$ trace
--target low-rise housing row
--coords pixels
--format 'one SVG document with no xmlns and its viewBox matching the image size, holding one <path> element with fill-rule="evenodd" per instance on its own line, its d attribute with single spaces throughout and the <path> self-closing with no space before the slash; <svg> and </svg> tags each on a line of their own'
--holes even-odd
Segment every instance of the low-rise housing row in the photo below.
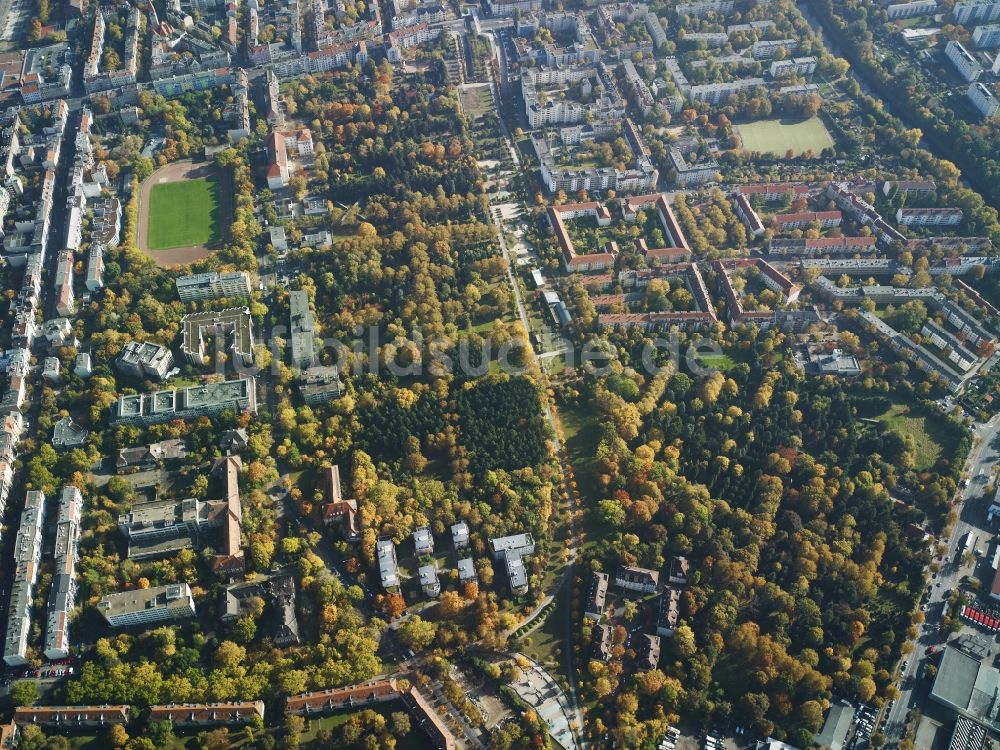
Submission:
<svg viewBox="0 0 1000 750">
<path fill-rule="evenodd" d="M 961 223 L 965 212 L 960 208 L 899 208 L 896 213 L 896 223 L 904 226 L 955 226 Z"/>
<path fill-rule="evenodd" d="M 875 251 L 876 239 L 873 237 L 845 237 L 827 237 L 810 239 L 804 238 L 796 239 L 774 238 L 768 241 L 767 250 L 768 255 L 780 257 L 848 256 L 856 254 L 869 254 Z"/>
<path fill-rule="evenodd" d="M 776 230 L 783 231 L 797 229 L 808 229 L 811 225 L 816 224 L 822 229 L 840 226 L 843 217 L 839 210 L 817 212 L 813 211 L 785 214 L 776 214 L 771 221 Z"/>
</svg>

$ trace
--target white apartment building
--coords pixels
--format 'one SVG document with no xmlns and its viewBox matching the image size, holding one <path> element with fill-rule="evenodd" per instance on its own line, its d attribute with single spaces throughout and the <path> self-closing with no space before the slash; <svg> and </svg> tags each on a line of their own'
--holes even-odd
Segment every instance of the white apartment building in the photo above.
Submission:
<svg viewBox="0 0 1000 750">
<path fill-rule="evenodd" d="M 1000 46 L 1000 24 L 995 23 L 975 27 L 972 37 L 973 41 L 977 49 L 994 49 Z"/>
<path fill-rule="evenodd" d="M 967 25 L 977 22 L 989 22 L 1000 20 L 1000 0 L 971 0 L 967 2 L 959 2 L 954 6 L 953 15 L 957 23 Z"/>
<path fill-rule="evenodd" d="M 915 0 L 914 2 L 910 2 L 894 4 L 889 5 L 886 9 L 888 20 L 906 19 L 934 13 L 937 8 L 937 0 Z"/>
<path fill-rule="evenodd" d="M 969 84 L 969 90 L 964 93 L 983 117 L 993 117 L 1000 108 L 1000 103 L 990 90 L 979 81 Z M 997 61 L 1000 62 L 1000 55 L 997 55 Z"/>
<path fill-rule="evenodd" d="M 982 68 L 961 43 L 955 41 L 951 41 L 946 45 L 945 53 L 963 79 L 968 82 L 973 82 L 977 80 L 983 72 Z"/>
<path fill-rule="evenodd" d="M 714 104 L 724 103 L 730 98 L 745 90 L 767 85 L 763 78 L 748 78 L 725 82 L 691 86 L 688 95 L 690 99 L 697 101 L 704 101 Z"/>
<path fill-rule="evenodd" d="M 810 75 L 815 72 L 817 65 L 817 58 L 813 56 L 807 56 L 808 57 L 793 58 L 782 60 L 772 62 L 770 66 L 770 75 L 775 78 L 792 75 Z"/>
<path fill-rule="evenodd" d="M 963 210 L 959 208 L 899 208 L 896 213 L 897 224 L 903 226 L 955 226 L 961 223 L 963 216 Z"/>
</svg>

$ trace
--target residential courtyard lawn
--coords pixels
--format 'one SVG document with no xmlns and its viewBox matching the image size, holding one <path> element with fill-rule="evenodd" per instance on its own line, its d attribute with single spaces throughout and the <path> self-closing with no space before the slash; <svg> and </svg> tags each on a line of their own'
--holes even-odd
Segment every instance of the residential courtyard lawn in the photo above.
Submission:
<svg viewBox="0 0 1000 750">
<path fill-rule="evenodd" d="M 822 121 L 817 116 L 806 120 L 798 121 L 787 119 L 773 119 L 756 121 L 735 126 L 740 136 L 745 151 L 757 151 L 783 157 L 789 149 L 798 155 L 810 150 L 817 155 L 825 148 L 833 146 L 834 142 Z"/>
<path fill-rule="evenodd" d="M 222 212 L 219 180 L 215 176 L 155 185 L 150 192 L 149 223 L 147 241 L 150 250 L 159 250 L 179 247 L 210 245 L 221 240 Z"/>
</svg>

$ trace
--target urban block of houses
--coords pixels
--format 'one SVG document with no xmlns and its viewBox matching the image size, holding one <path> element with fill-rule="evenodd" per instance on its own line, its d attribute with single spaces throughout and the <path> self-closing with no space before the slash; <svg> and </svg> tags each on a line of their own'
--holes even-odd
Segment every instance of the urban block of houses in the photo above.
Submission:
<svg viewBox="0 0 1000 750">
<path fill-rule="evenodd" d="M 565 223 L 566 219 L 593 218 L 599 226 L 609 226 L 612 220 L 611 213 L 604 204 L 597 202 L 589 202 L 550 206 L 547 210 L 549 223 L 555 235 L 561 251 L 564 269 L 569 273 L 604 271 L 612 267 L 618 251 L 614 242 L 604 252 L 591 254 L 578 254 Z M 673 263 L 690 260 L 692 252 L 665 195 L 657 193 L 648 195 L 625 198 L 621 202 L 623 217 L 626 222 L 634 221 L 639 211 L 651 208 L 655 210 L 669 245 L 667 248 L 649 248 L 645 240 L 637 247 L 651 265 L 661 262 Z"/>
<path fill-rule="evenodd" d="M 641 133 L 627 117 L 621 125 L 626 142 L 631 147 L 633 154 L 632 164 L 622 169 L 612 166 L 586 168 L 582 169 L 571 166 L 559 166 L 556 156 L 561 149 L 584 140 L 591 140 L 599 135 L 614 133 L 613 124 L 563 127 L 559 131 L 560 144 L 556 144 L 543 132 L 532 133 L 530 138 L 539 161 L 541 178 L 550 193 L 559 192 L 576 193 L 582 190 L 591 191 L 615 190 L 621 192 L 637 192 L 655 189 L 659 175 Z"/>
<path fill-rule="evenodd" d="M 716 272 L 720 291 L 726 302 L 730 325 L 736 326 L 753 324 L 765 329 L 777 324 L 786 327 L 793 325 L 797 318 L 802 318 L 805 323 L 818 321 L 818 317 L 815 311 L 801 311 L 801 317 L 790 312 L 778 317 L 774 310 L 746 310 L 739 294 L 733 284 L 730 274 L 748 269 L 754 269 L 765 286 L 781 295 L 783 305 L 796 303 L 803 286 L 793 282 L 786 276 L 761 258 L 752 259 L 737 259 L 714 261 L 713 266 Z"/>
<path fill-rule="evenodd" d="M 204 502 L 194 498 L 182 500 L 165 500 L 137 503 L 126 513 L 118 517 L 118 529 L 128 541 L 128 558 L 134 560 L 154 559 L 174 554 L 182 549 L 190 548 L 198 543 L 203 532 L 211 528 L 218 528 L 222 523 L 226 509 L 224 503 L 217 501 Z"/>
<path fill-rule="evenodd" d="M 620 121 L 625 117 L 626 109 L 624 100 L 618 91 L 614 78 L 602 63 L 594 65 L 581 65 L 566 67 L 529 68 L 522 73 L 522 95 L 529 126 L 533 129 L 554 125 L 579 123 L 589 119 L 593 121 Z M 578 86 L 581 99 L 577 100 L 565 96 L 571 86 Z"/>
<path fill-rule="evenodd" d="M 83 74 L 84 85 L 88 94 L 121 87 L 135 83 L 138 69 L 139 47 L 139 33 L 140 11 L 132 6 L 127 12 L 125 35 L 123 42 L 124 55 L 116 69 L 110 70 L 103 65 L 104 60 L 105 36 L 107 25 L 106 15 L 116 11 L 97 9 L 89 54 L 84 63 Z"/>
<path fill-rule="evenodd" d="M 646 286 L 652 278 L 682 278 L 694 296 L 696 311 L 598 313 L 598 325 L 599 329 L 638 327 L 646 331 L 668 330 L 672 328 L 686 331 L 707 329 L 719 321 L 697 264 L 693 263 L 682 263 L 650 269 L 630 270 L 619 272 L 619 280 L 625 288 Z M 611 304 L 629 301 L 627 295 L 606 295 L 604 299 Z"/>
<path fill-rule="evenodd" d="M 866 201 L 851 190 L 851 186 L 847 183 L 831 183 L 827 186 L 826 193 L 827 197 L 833 200 L 839 208 L 860 223 L 871 228 L 876 237 L 884 244 L 905 243 L 906 239 L 898 230 L 893 227 Z"/>
</svg>

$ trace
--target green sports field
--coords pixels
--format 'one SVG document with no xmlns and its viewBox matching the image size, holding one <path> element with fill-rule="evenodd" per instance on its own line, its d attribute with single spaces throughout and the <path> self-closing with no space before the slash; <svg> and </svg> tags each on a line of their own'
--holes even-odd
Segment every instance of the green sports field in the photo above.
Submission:
<svg viewBox="0 0 1000 750">
<path fill-rule="evenodd" d="M 750 152 L 755 151 L 784 156 L 790 148 L 797 156 L 809 150 L 818 155 L 823 149 L 834 145 L 833 140 L 820 118 L 815 117 L 802 121 L 795 121 L 778 119 L 762 120 L 735 126 L 742 141 L 744 150 Z"/>
<path fill-rule="evenodd" d="M 148 219 L 147 243 L 149 251 L 192 246 L 210 245 L 221 240 L 221 218 L 220 187 L 218 179 L 214 176 L 155 185 L 151 189 Z"/>
</svg>

